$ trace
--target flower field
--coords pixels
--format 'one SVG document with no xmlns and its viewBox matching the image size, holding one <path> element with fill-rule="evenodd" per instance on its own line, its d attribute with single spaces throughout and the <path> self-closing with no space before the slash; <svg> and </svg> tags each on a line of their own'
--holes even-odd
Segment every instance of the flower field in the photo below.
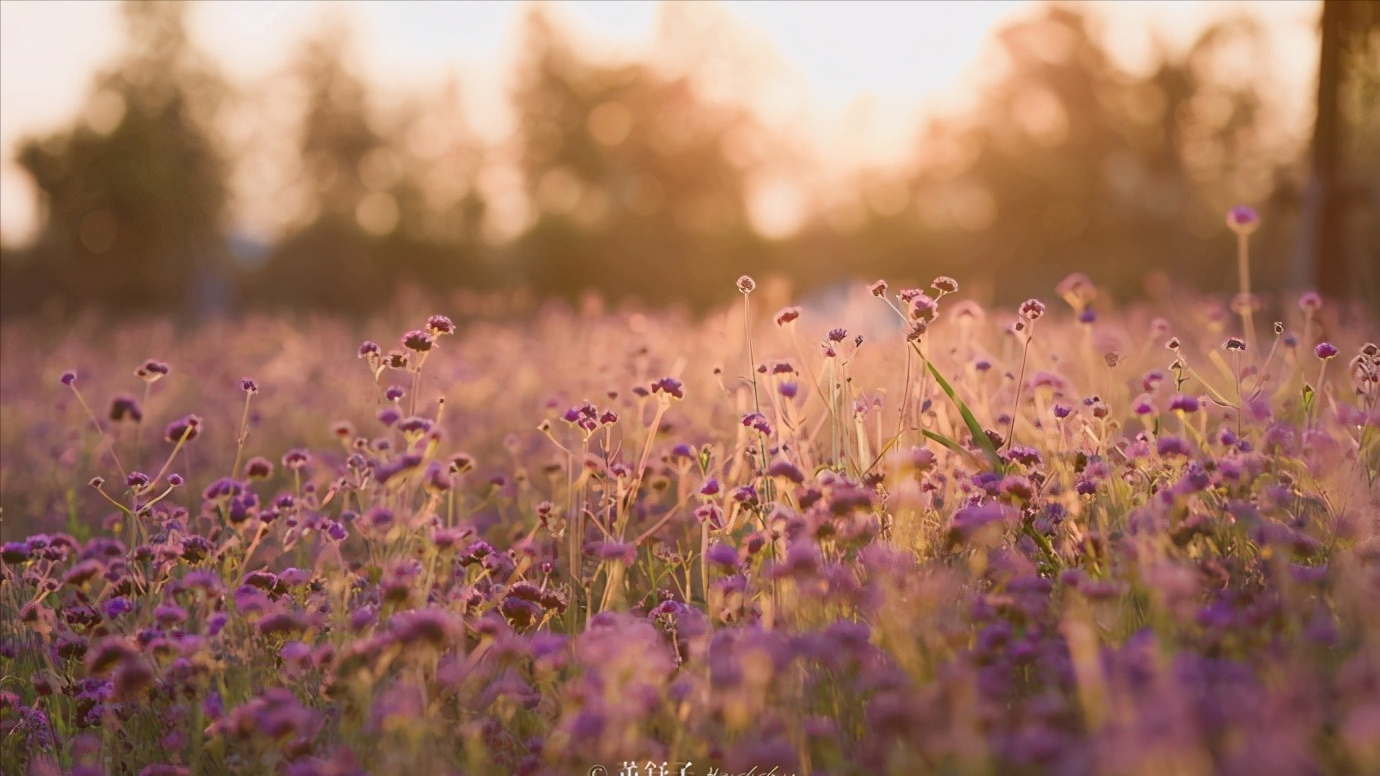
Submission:
<svg viewBox="0 0 1380 776">
<path fill-rule="evenodd" d="M 768 290 L 743 277 L 708 319 L 550 306 L 519 323 L 460 310 L 407 312 L 353 326 L 332 319 L 255 317 L 197 325 L 80 323 L 60 335 L 37 324 L 6 324 L 0 378 L 0 761 L 6 774 L 860 774 L 1359 774 L 1380 772 L 1380 341 L 1375 324 L 1311 294 L 1234 311 L 1227 300 L 1182 296 L 1115 310 L 1078 274 L 1048 296 L 1010 309 L 983 309 L 948 277 L 920 290 L 860 285 L 843 306 L 767 307 Z"/>
</svg>

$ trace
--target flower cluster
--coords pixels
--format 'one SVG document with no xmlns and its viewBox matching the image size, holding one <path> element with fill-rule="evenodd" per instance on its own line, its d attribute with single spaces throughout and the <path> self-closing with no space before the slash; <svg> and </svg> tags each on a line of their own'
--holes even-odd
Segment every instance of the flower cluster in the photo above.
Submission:
<svg viewBox="0 0 1380 776">
<path fill-rule="evenodd" d="M 1274 344 L 1224 331 L 1220 304 L 1181 304 L 1160 318 L 1112 307 L 1081 274 L 1054 289 L 1073 312 L 1032 299 L 1003 313 L 984 311 L 943 275 L 924 289 L 871 284 L 866 308 L 818 322 L 812 308 L 787 307 L 749 336 L 758 355 L 740 376 L 741 351 L 718 322 L 547 310 L 523 325 L 433 316 L 385 349 L 341 324 L 298 333 L 286 322 L 192 332 L 159 362 L 136 350 L 157 339 L 135 324 L 95 346 L 76 338 L 54 350 L 8 333 L 0 469 L 6 535 L 0 545 L 0 676 L 0 759 L 6 773 L 569 774 L 620 762 L 693 762 L 725 772 L 871 774 L 1377 773 L 1380 535 L 1380 355 L 1374 324 L 1339 325 L 1324 299 L 1280 306 Z M 880 298 L 895 311 L 889 329 L 868 322 Z M 1233 229 L 1250 230 L 1254 214 L 1232 214 Z"/>
</svg>

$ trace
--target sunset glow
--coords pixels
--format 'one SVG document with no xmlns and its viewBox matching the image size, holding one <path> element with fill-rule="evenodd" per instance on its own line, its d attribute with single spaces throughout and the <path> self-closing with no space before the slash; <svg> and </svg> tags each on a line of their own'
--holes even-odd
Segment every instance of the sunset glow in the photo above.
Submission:
<svg viewBox="0 0 1380 776">
<path fill-rule="evenodd" d="M 822 167 L 825 180 L 789 185 L 828 186 L 831 178 L 863 167 L 892 164 L 916 155 L 915 128 L 925 117 L 962 110 L 996 63 L 989 55 L 993 30 L 1038 6 L 1026 0 L 991 2 L 921 2 L 779 3 L 727 0 L 720 11 L 761 54 L 756 66 L 764 88 L 753 95 L 753 108 L 770 126 L 791 126 Z M 499 144 L 512 130 L 508 75 L 518 44 L 515 25 L 524 3 L 339 2 L 270 0 L 266 2 L 202 2 L 191 16 L 192 35 L 237 88 L 252 90 L 287 66 L 294 43 L 325 16 L 343 16 L 355 27 L 364 74 L 385 101 L 396 102 L 458 74 L 468 125 L 489 142 Z M 75 115 L 86 99 L 90 74 L 109 64 L 119 42 L 115 3 L 86 1 L 57 4 L 32 0 L 3 0 L 0 11 L 0 238 L 13 245 L 33 236 L 37 217 L 32 184 L 12 161 L 17 142 L 25 136 L 46 131 Z M 1147 67 L 1155 35 L 1170 47 L 1181 47 L 1208 22 L 1239 12 L 1258 16 L 1270 28 L 1272 45 L 1291 63 L 1270 74 L 1281 86 L 1271 92 L 1286 123 L 1300 132 L 1308 113 L 1309 68 L 1297 65 L 1312 56 L 1315 2 L 1226 3 L 1182 0 L 1174 2 L 1096 2 L 1106 35 L 1118 42 L 1113 51 L 1130 67 Z M 657 2 L 558 2 L 555 7 L 592 55 L 617 59 L 647 52 L 657 36 Z M 244 193 L 237 217 L 241 227 L 264 235 L 276 230 L 269 214 L 279 208 Z M 767 210 L 804 204 L 804 192 L 790 194 L 779 179 Z M 769 230 L 784 230 L 798 215 L 775 218 Z"/>
</svg>

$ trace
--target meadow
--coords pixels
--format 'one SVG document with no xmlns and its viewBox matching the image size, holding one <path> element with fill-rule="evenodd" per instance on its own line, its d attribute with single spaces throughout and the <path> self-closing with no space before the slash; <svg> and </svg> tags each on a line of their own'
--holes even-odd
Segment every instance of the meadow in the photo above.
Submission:
<svg viewBox="0 0 1380 776">
<path fill-rule="evenodd" d="M 0 761 L 6 774 L 714 774 L 1359 774 L 1380 772 L 1380 341 L 1374 321 L 1318 295 L 1261 296 L 1256 306 L 1180 292 L 1118 308 L 1081 274 L 1010 310 L 979 306 L 949 277 L 921 289 L 859 284 L 842 307 L 788 306 L 745 276 L 708 318 L 549 304 L 521 322 L 462 309 L 400 309 L 367 322 L 259 316 L 181 327 L 169 322 L 5 325 L 0 383 Z"/>
</svg>

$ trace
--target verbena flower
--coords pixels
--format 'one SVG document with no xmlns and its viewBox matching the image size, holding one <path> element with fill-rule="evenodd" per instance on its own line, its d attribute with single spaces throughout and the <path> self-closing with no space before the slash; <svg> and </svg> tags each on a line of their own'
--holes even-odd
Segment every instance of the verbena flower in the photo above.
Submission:
<svg viewBox="0 0 1380 776">
<path fill-rule="evenodd" d="M 449 317 L 437 314 L 429 317 L 427 323 L 427 328 L 433 336 L 447 335 L 455 333 L 455 325 Z"/>
<path fill-rule="evenodd" d="M 1190 413 L 1198 411 L 1200 404 L 1198 397 L 1190 395 L 1181 394 L 1177 394 L 1171 399 L 1170 406 L 1170 411 L 1176 411 Z"/>
<path fill-rule="evenodd" d="M 273 462 L 261 456 L 255 456 L 248 461 L 245 465 L 245 476 L 251 479 L 266 479 L 272 476 L 275 468 Z"/>
<path fill-rule="evenodd" d="M 166 427 L 164 435 L 165 440 L 172 443 L 193 440 L 200 432 L 202 421 L 199 415 L 190 414 L 171 423 Z"/>
<path fill-rule="evenodd" d="M 1019 310 L 1019 314 L 1027 320 L 1032 322 L 1037 320 L 1044 315 L 1046 309 L 1044 303 L 1034 298 L 1027 300 L 1020 305 Z"/>
<path fill-rule="evenodd" d="M 684 399 L 683 385 L 681 381 L 671 377 L 664 377 L 652 384 L 651 389 L 652 393 L 662 393 L 677 399 Z"/>
<path fill-rule="evenodd" d="M 428 331 L 418 329 L 407 332 L 402 338 L 401 342 L 403 346 L 409 350 L 421 353 L 431 350 L 434 345 L 434 338 Z"/>
<path fill-rule="evenodd" d="M 136 369 L 135 374 L 145 382 L 150 384 L 155 382 L 170 373 L 170 367 L 164 362 L 151 359 L 145 361 L 143 365 Z"/>
<path fill-rule="evenodd" d="M 1230 209 L 1225 220 L 1230 229 L 1240 235 L 1251 234 L 1259 225 L 1259 216 L 1253 208 L 1243 204 L 1239 204 Z"/>
<path fill-rule="evenodd" d="M 138 400 L 132 394 L 118 394 L 112 399 L 108 415 L 112 421 L 120 421 L 127 418 L 136 423 L 142 422 L 143 412 Z"/>
</svg>

